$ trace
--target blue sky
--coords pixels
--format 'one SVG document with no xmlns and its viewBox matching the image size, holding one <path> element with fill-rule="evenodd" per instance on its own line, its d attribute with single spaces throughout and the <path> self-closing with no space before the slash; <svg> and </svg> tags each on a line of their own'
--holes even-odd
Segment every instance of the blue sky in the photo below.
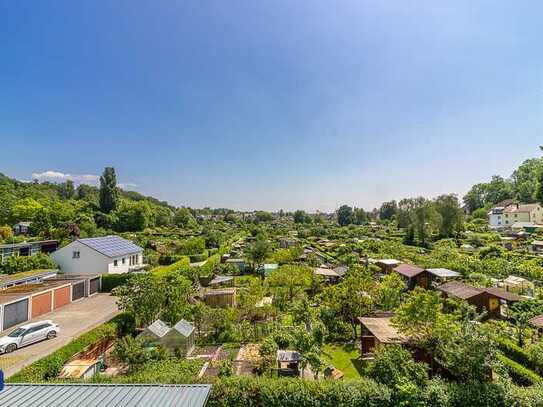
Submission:
<svg viewBox="0 0 543 407">
<path fill-rule="evenodd" d="M 484 181 L 495 173 L 507 176 L 523 159 L 536 156 L 543 139 L 543 2 L 533 1 L 314 1 L 278 0 L 216 1 L 57 1 L 19 2 L 0 0 L 0 172 L 23 180 L 50 170 L 90 181 L 108 164 L 116 167 L 119 180 L 127 186 L 178 205 L 268 209 L 332 210 L 345 203 L 370 209 L 385 200 L 421 195 L 431 197 L 443 193 L 463 193 L 474 183 Z"/>
</svg>

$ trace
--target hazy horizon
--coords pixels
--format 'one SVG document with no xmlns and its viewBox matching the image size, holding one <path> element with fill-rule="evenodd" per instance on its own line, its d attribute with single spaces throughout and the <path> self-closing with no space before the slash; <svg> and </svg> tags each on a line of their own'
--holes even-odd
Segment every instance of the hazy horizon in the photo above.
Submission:
<svg viewBox="0 0 543 407">
<path fill-rule="evenodd" d="M 0 2 L 0 19 L 4 41 L 0 46 L 2 97 L 0 101 L 0 172 L 17 179 L 61 181 L 68 178 L 93 185 L 105 166 L 115 166 L 121 186 L 181 206 L 239 209 L 333 211 L 342 203 L 370 210 L 387 200 L 418 196 L 434 197 L 445 192 L 461 196 L 475 183 L 487 181 L 495 174 L 508 177 L 523 160 L 537 156 L 543 127 L 543 53 L 541 48 L 543 3 L 533 1 L 523 2 L 458 1 L 445 4 L 422 0 L 415 6 L 402 2 L 352 1 L 325 2 L 317 1 L 265 1 L 200 2 L 194 1 L 118 1 L 34 3 Z"/>
</svg>

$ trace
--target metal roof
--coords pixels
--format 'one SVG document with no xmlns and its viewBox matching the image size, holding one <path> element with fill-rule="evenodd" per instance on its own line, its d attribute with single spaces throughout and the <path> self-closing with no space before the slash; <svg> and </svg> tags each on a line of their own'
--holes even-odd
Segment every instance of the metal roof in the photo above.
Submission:
<svg viewBox="0 0 543 407">
<path fill-rule="evenodd" d="M 174 329 L 184 336 L 187 337 L 191 335 L 195 329 L 193 325 L 189 322 L 183 319 L 176 323 L 172 329 Z"/>
<path fill-rule="evenodd" d="M 75 405 L 88 407 L 121 406 L 151 406 L 155 407 L 164 406 L 205 407 L 212 385 L 190 385 L 114 384 L 7 384 L 5 388 L 0 394 L 0 405 L 14 407 L 40 407 L 45 406 L 66 407 Z"/>
<path fill-rule="evenodd" d="M 159 319 L 157 319 L 157 320 L 147 327 L 147 330 L 151 332 L 160 338 L 164 336 L 169 332 L 170 328 L 166 323 Z"/>
<path fill-rule="evenodd" d="M 93 238 L 80 239 L 77 241 L 91 248 L 108 257 L 117 257 L 142 252 L 143 248 L 126 239 L 114 235 L 110 236 Z"/>
<path fill-rule="evenodd" d="M 277 353 L 276 360 L 280 362 L 297 362 L 301 360 L 302 358 L 301 354 L 299 352 L 290 350 L 277 350 Z"/>
<path fill-rule="evenodd" d="M 460 275 L 461 274 L 455 271 L 443 268 L 431 268 L 426 270 L 429 272 L 429 273 L 441 278 L 452 278 L 459 277 Z"/>
<path fill-rule="evenodd" d="M 211 280 L 209 284 L 213 285 L 218 284 L 229 282 L 233 280 L 233 277 L 231 276 L 226 276 L 218 275 Z"/>
</svg>

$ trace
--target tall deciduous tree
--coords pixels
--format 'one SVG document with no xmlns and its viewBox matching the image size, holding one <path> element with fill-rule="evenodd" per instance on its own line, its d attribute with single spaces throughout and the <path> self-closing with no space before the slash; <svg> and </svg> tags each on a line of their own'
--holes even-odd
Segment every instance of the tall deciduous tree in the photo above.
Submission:
<svg viewBox="0 0 543 407">
<path fill-rule="evenodd" d="M 117 183 L 115 169 L 112 167 L 106 167 L 100 179 L 99 201 L 100 209 L 103 213 L 109 214 L 110 212 L 114 211 L 118 208 L 119 204 L 119 191 L 117 187 Z"/>
<path fill-rule="evenodd" d="M 435 201 L 435 207 L 440 216 L 440 236 L 446 238 L 454 236 L 462 229 L 463 221 L 463 213 L 459 205 L 457 197 L 453 194 L 439 196 Z"/>
<path fill-rule="evenodd" d="M 345 226 L 350 224 L 353 223 L 353 210 L 350 206 L 346 205 L 342 205 L 338 210 L 337 212 L 337 216 L 338 222 L 340 226 Z"/>
</svg>

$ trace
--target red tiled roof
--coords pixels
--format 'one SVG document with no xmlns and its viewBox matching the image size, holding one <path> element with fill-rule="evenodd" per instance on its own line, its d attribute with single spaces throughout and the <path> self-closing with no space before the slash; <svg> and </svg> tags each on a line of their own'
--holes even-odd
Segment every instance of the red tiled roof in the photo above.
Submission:
<svg viewBox="0 0 543 407">
<path fill-rule="evenodd" d="M 425 270 L 421 268 L 413 265 L 406 264 L 402 264 L 393 269 L 395 270 L 394 271 L 406 277 L 411 278 L 416 276 L 424 271 Z"/>
</svg>

